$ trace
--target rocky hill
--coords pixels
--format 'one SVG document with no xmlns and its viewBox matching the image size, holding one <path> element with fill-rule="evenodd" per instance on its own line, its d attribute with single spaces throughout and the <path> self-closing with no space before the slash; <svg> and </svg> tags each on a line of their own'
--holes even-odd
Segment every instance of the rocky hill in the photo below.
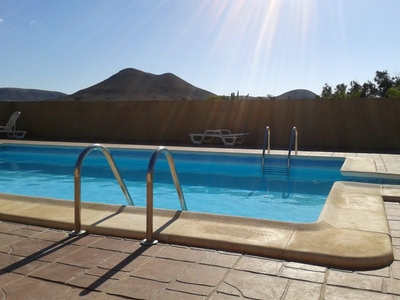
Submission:
<svg viewBox="0 0 400 300">
<path fill-rule="evenodd" d="M 276 99 L 313 99 L 317 98 L 317 95 L 313 92 L 308 90 L 302 89 L 295 89 L 297 90 L 292 90 L 288 92 L 282 94 L 276 97 Z"/>
<path fill-rule="evenodd" d="M 11 88 L 0 88 L 0 101 L 40 101 L 49 100 L 72 101 L 132 101 L 155 100 L 204 100 L 215 94 L 196 87 L 192 85 L 171 73 L 156 75 L 131 68 L 128 68 L 121 71 L 107 79 L 97 84 L 70 95 L 58 92 L 29 89 Z"/>
<path fill-rule="evenodd" d="M 58 99 L 66 96 L 66 94 L 59 92 L 53 91 L 49 91 L 33 89 L 11 88 L 0 88 L 0 101 L 41 101 Z"/>
<path fill-rule="evenodd" d="M 171 73 L 167 73 L 160 75 L 156 75 L 131 68 L 127 68 L 113 75 L 107 79 L 99 83 L 70 95 L 59 92 L 38 90 L 34 89 L 8 88 L 0 88 L 0 101 L 44 101 L 48 100 L 67 101 L 141 101 L 154 100 L 158 101 L 179 100 L 203 100 L 216 95 L 208 91 L 195 87 L 182 79 Z M 281 99 L 313 99 L 318 96 L 309 90 L 301 89 L 287 92 L 279 96 L 272 98 Z M 269 99 L 272 97 L 260 97 L 236 96 L 240 99 Z"/>
<path fill-rule="evenodd" d="M 85 89 L 79 91 L 65 98 L 65 100 L 84 101 L 132 101 L 155 100 L 204 100 L 213 94 L 207 91 L 196 87 L 192 85 L 171 73 L 156 75 L 131 68 L 128 68 L 121 71 L 107 79 L 97 84 Z"/>
</svg>

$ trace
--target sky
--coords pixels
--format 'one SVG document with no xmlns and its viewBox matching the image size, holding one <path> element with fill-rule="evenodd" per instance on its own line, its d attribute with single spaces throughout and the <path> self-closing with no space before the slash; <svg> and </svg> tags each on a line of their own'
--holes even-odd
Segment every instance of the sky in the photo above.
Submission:
<svg viewBox="0 0 400 300">
<path fill-rule="evenodd" d="M 103 81 L 123 69 L 132 68 L 154 74 L 172 73 L 193 85 L 219 95 L 227 95 L 239 91 L 241 95 L 262 96 L 272 95 L 277 96 L 292 89 L 307 89 L 320 94 L 325 83 L 333 87 L 341 83 L 349 84 L 353 80 L 363 83 L 374 78 L 376 71 L 386 70 L 393 76 L 400 76 L 400 0 L 127 0 L 0 0 L 0 87 L 30 88 L 63 92 L 70 94 Z"/>
</svg>

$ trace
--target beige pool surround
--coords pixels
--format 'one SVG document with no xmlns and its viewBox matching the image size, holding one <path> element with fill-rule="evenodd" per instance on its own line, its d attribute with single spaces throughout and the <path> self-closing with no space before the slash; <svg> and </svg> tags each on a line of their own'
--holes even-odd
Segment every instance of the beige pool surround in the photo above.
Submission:
<svg viewBox="0 0 400 300">
<path fill-rule="evenodd" d="M 345 182 L 336 182 L 333 186 L 317 222 L 311 223 L 293 223 L 181 211 L 154 209 L 154 238 L 160 242 L 229 251 L 280 259 L 314 264 L 344 269 L 360 270 L 382 268 L 389 265 L 394 259 L 388 223 L 382 199 L 398 201 L 400 194 L 399 186 Z M 0 194 L 0 220 L 9 221 L 72 231 L 74 227 L 74 202 L 70 201 L 4 194 Z M 83 202 L 81 216 L 83 229 L 90 233 L 137 239 L 144 239 L 146 234 L 146 210 L 142 207 L 111 205 Z M 377 174 L 374 160 L 347 158 L 342 168 L 343 173 Z"/>
<path fill-rule="evenodd" d="M 382 198 L 386 190 L 393 194 L 393 188 L 380 185 L 340 182 L 335 182 L 317 222 L 311 223 L 290 223 L 256 219 L 158 209 L 154 209 L 154 237 L 164 243 L 177 244 L 237 252 L 274 258 L 348 269 L 375 269 L 385 267 L 393 261 L 393 254 L 389 229 Z M 16 222 L 67 230 L 74 230 L 73 201 L 69 201 L 0 194 L 0 220 Z M 145 238 L 146 215 L 145 208 L 128 206 L 108 205 L 82 202 L 82 229 L 91 233 L 137 239 Z"/>
</svg>

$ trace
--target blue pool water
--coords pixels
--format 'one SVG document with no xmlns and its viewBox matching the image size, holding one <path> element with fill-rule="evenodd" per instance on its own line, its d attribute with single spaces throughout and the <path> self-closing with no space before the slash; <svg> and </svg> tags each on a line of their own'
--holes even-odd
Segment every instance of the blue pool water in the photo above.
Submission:
<svg viewBox="0 0 400 300">
<path fill-rule="evenodd" d="M 193 211 L 295 222 L 311 222 L 316 221 L 333 183 L 343 179 L 339 169 L 345 160 L 341 158 L 329 159 L 292 157 L 290 176 L 261 174 L 261 159 L 259 155 L 224 154 L 195 152 L 176 152 L 172 152 L 189 212 Z M 76 161 L 83 148 L 0 145 L 0 192 L 5 193 L 73 200 L 74 191 L 73 174 Z M 102 153 L 95 151 L 86 156 L 82 169 L 82 201 L 118 204 L 126 204 L 126 200 L 117 183 Z M 136 150 L 110 149 L 115 161 L 136 206 L 146 206 L 146 173 L 149 160 L 154 150 Z M 154 174 L 154 207 L 179 210 L 179 201 L 165 157 L 161 155 L 157 161 Z M 285 157 L 269 157 L 267 163 L 272 166 L 286 163 Z"/>
</svg>

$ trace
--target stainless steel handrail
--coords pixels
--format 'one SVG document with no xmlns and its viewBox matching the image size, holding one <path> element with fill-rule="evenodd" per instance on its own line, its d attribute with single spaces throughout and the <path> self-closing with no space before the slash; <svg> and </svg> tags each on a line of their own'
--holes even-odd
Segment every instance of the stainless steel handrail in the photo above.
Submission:
<svg viewBox="0 0 400 300">
<path fill-rule="evenodd" d="M 110 152 L 107 148 L 100 144 L 93 144 L 93 145 L 86 147 L 81 153 L 76 162 L 74 173 L 74 200 L 75 222 L 75 230 L 69 234 L 73 236 L 77 235 L 81 235 L 85 233 L 85 231 L 81 229 L 81 169 L 84 158 L 91 152 L 95 150 L 100 150 L 105 156 L 126 198 L 129 205 L 134 205 L 133 201 L 130 195 L 115 163 Z"/>
<path fill-rule="evenodd" d="M 261 164 L 262 168 L 262 173 L 264 173 L 265 155 L 266 146 L 267 148 L 268 154 L 270 154 L 270 130 L 269 126 L 267 126 L 264 133 L 263 149 L 262 154 L 262 160 Z"/>
<path fill-rule="evenodd" d="M 166 148 L 162 146 L 155 150 L 150 159 L 147 172 L 146 181 L 147 185 L 146 190 L 146 238 L 141 241 L 142 245 L 150 246 L 158 243 L 158 241 L 153 238 L 153 181 L 154 167 L 158 156 L 162 153 L 166 155 L 172 176 L 178 195 L 180 202 L 182 210 L 187 210 L 187 207 L 178 177 L 173 158 L 171 152 Z"/>
<path fill-rule="evenodd" d="M 293 127 L 292 129 L 289 146 L 288 155 L 288 164 L 287 162 L 288 170 L 288 175 L 290 171 L 290 165 L 291 151 L 293 147 L 293 141 L 295 145 L 295 155 L 297 155 L 297 147 L 298 141 L 297 143 L 298 137 L 298 132 L 296 127 Z"/>
</svg>

